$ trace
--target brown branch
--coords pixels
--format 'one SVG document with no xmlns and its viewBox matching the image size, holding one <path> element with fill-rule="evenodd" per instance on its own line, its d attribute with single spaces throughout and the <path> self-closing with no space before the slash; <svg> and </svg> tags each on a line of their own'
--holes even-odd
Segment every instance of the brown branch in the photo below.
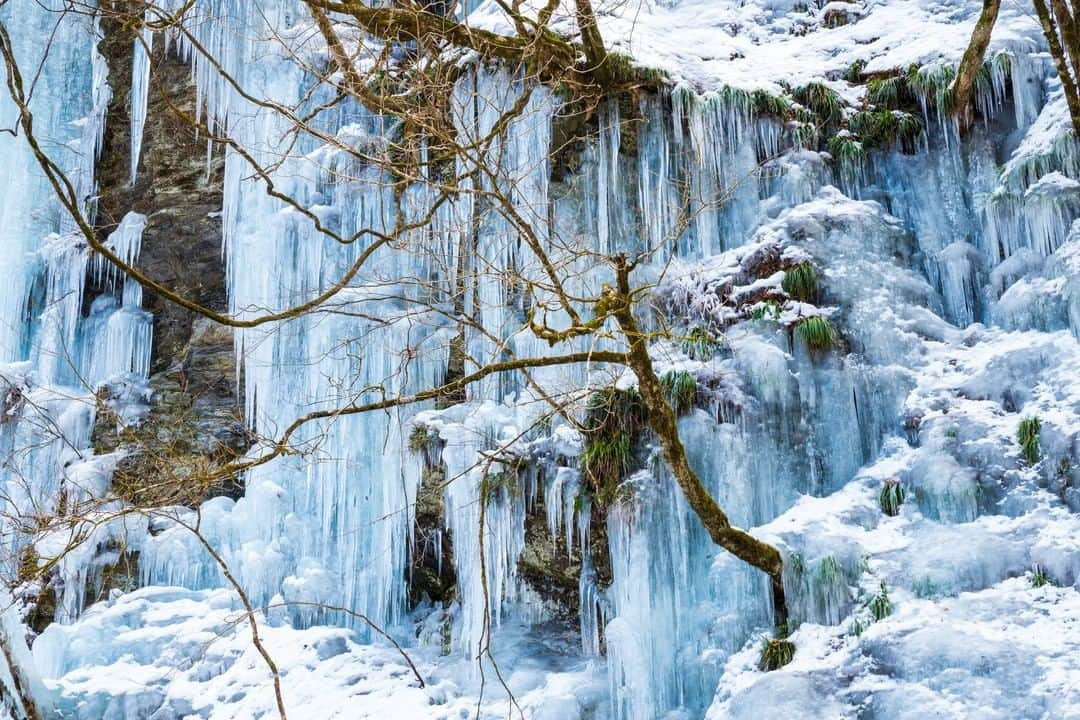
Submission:
<svg viewBox="0 0 1080 720">
<path fill-rule="evenodd" d="M 470 49 L 484 57 L 521 62 L 534 54 L 542 57 L 546 67 L 565 69 L 575 67 L 575 52 L 571 44 L 549 32 L 541 33 L 534 37 L 507 36 L 475 28 L 440 15 L 419 9 L 369 7 L 356 0 L 345 0 L 338 2 L 327 0 L 308 0 L 308 5 L 327 11 L 338 12 L 353 17 L 362 29 L 374 36 L 387 41 L 443 41 L 455 47 Z M 535 53 L 532 49 L 534 43 L 542 44 L 543 52 Z"/>
</svg>

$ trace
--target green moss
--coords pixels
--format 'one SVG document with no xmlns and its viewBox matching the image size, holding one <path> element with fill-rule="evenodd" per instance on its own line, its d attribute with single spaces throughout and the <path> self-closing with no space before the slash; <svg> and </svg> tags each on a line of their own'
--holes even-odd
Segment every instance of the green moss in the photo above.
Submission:
<svg viewBox="0 0 1080 720">
<path fill-rule="evenodd" d="M 1021 456 L 1030 464 L 1035 464 L 1039 461 L 1041 453 L 1040 442 L 1041 420 L 1037 417 L 1022 419 L 1018 426 L 1017 439 L 1021 449 Z"/>
<path fill-rule="evenodd" d="M 787 665 L 793 660 L 796 650 L 795 645 L 785 637 L 771 637 L 764 636 L 762 640 L 761 654 L 758 665 L 760 670 L 767 672 L 779 669 Z"/>
<path fill-rule="evenodd" d="M 828 319 L 822 316 L 813 316 L 804 319 L 796 326 L 795 331 L 811 350 L 824 352 L 830 350 L 834 347 L 836 340 L 835 334 Z"/>
<path fill-rule="evenodd" d="M 697 393 L 697 382 L 694 376 L 689 372 L 685 371 L 670 371 L 660 376 L 659 380 L 669 403 L 678 415 L 684 414 L 693 408 Z"/>
<path fill-rule="evenodd" d="M 879 593 L 874 596 L 870 601 L 868 605 L 871 615 L 875 621 L 880 621 L 892 614 L 893 610 L 893 606 L 889 598 L 886 584 L 883 579 L 880 583 Z"/>
<path fill-rule="evenodd" d="M 883 485 L 879 497 L 879 503 L 882 511 L 885 515 L 892 516 L 897 516 L 904 501 L 905 497 L 905 492 L 902 485 L 897 480 L 887 480 Z"/>
<path fill-rule="evenodd" d="M 785 271 L 782 283 L 783 290 L 789 295 L 795 299 L 803 302 L 812 303 L 816 302 L 819 294 L 819 276 L 811 263 L 801 263 Z"/>
</svg>

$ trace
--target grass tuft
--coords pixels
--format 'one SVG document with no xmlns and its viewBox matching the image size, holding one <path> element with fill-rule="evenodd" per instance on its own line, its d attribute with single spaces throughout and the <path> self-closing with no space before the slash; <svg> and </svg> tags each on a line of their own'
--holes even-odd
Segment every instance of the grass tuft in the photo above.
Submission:
<svg viewBox="0 0 1080 720">
<path fill-rule="evenodd" d="M 408 440 L 408 447 L 411 452 L 416 453 L 420 453 L 425 451 L 434 439 L 432 434 L 426 426 L 422 425 L 415 425 L 410 434 Z"/>
<path fill-rule="evenodd" d="M 893 610 L 893 606 L 889 598 L 886 584 L 883 579 L 880 583 L 880 591 L 870 601 L 868 605 L 871 615 L 875 621 L 880 621 L 892 614 Z"/>
<path fill-rule="evenodd" d="M 678 416 L 684 414 L 693 408 L 697 393 L 697 380 L 689 371 L 670 371 L 660 376 L 659 380 L 668 401 Z"/>
<path fill-rule="evenodd" d="M 883 484 L 879 497 L 879 503 L 882 511 L 886 516 L 894 517 L 898 515 L 905 498 L 905 492 L 900 482 L 894 479 L 889 479 Z"/>
<path fill-rule="evenodd" d="M 595 392 L 589 397 L 583 427 L 586 443 L 581 459 L 582 470 L 592 495 L 601 506 L 605 505 L 615 497 L 618 486 L 637 464 L 634 449 L 636 442 L 645 431 L 647 424 L 643 403 L 637 390 L 608 387 Z"/>
<path fill-rule="evenodd" d="M 913 150 L 922 132 L 922 125 L 918 118 L 909 113 L 886 109 L 879 110 L 867 110 L 856 112 L 848 121 L 848 129 L 857 135 L 864 149 L 888 149 L 898 145 L 907 150 Z"/>
<path fill-rule="evenodd" d="M 813 303 L 817 301 L 820 289 L 819 276 L 811 263 L 802 263 L 785 271 L 782 283 L 783 290 L 792 297 L 802 302 Z"/>
<path fill-rule="evenodd" d="M 767 672 L 779 669 L 787 665 L 793 660 L 796 650 L 795 645 L 785 637 L 775 637 L 771 638 L 766 636 L 762 640 L 761 654 L 758 665 L 760 670 Z"/>
<path fill-rule="evenodd" d="M 1027 418 L 1020 421 L 1017 432 L 1017 438 L 1021 448 L 1021 456 L 1030 464 L 1035 464 L 1039 461 L 1041 453 L 1040 442 L 1041 420 L 1037 417 Z"/>
<path fill-rule="evenodd" d="M 782 306 L 775 300 L 769 299 L 756 305 L 751 312 L 751 320 L 760 321 L 768 319 L 777 320 L 781 317 L 782 311 Z"/>
<path fill-rule="evenodd" d="M 865 60 L 860 59 L 853 62 L 847 69 L 844 75 L 844 79 L 851 84 L 855 84 L 859 82 L 866 65 L 867 64 Z"/>
<path fill-rule="evenodd" d="M 722 346 L 722 342 L 707 329 L 703 326 L 697 325 L 689 330 L 681 340 L 681 349 L 692 360 L 706 362 L 712 359 Z"/>
<path fill-rule="evenodd" d="M 796 327 L 796 332 L 811 350 L 816 351 L 827 352 L 834 347 L 836 340 L 834 331 L 828 319 L 822 316 L 813 316 L 803 319 Z"/>
<path fill-rule="evenodd" d="M 633 456 L 630 437 L 625 433 L 620 432 L 608 437 L 597 438 L 587 445 L 582 456 L 583 469 L 586 477 L 598 495 L 616 484 L 633 468 Z"/>
<path fill-rule="evenodd" d="M 798 88 L 793 93 L 795 99 L 815 114 L 825 127 L 838 125 L 842 117 L 842 103 L 837 92 L 820 83 L 813 82 Z"/>
<path fill-rule="evenodd" d="M 866 157 L 865 148 L 855 135 L 849 132 L 842 132 L 828 139 L 828 149 L 831 155 L 843 166 L 858 168 L 864 161 Z"/>
<path fill-rule="evenodd" d="M 1033 567 L 1029 576 L 1029 582 L 1033 588 L 1039 588 L 1048 585 L 1056 585 L 1041 565 L 1036 564 Z"/>
<path fill-rule="evenodd" d="M 760 89 L 753 91 L 750 95 L 750 104 L 756 116 L 769 116 L 783 120 L 789 118 L 792 114 L 792 107 L 790 101 L 786 98 Z"/>
</svg>

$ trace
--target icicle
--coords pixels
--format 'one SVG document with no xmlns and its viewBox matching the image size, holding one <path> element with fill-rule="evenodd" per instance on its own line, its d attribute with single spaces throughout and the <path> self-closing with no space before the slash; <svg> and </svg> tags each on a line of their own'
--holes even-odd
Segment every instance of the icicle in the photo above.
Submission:
<svg viewBox="0 0 1080 720">
<path fill-rule="evenodd" d="M 134 43 L 131 88 L 130 127 L 130 184 L 135 185 L 146 119 L 151 67 L 150 54 L 152 50 L 153 32 L 145 23 L 151 19 L 149 9 L 144 14 L 144 22 Z"/>
</svg>

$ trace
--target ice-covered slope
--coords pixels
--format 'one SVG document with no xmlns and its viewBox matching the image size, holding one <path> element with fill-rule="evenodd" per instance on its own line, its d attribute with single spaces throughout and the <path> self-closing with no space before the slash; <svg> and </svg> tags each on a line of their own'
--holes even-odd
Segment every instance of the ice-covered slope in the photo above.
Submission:
<svg viewBox="0 0 1080 720">
<path fill-rule="evenodd" d="M 658 462 L 631 475 L 604 523 L 612 583 L 604 588 L 587 560 L 594 518 L 579 499 L 581 440 L 568 423 L 531 433 L 538 406 L 524 384 L 491 378 L 453 409 L 393 417 L 350 416 L 310 429 L 327 461 L 289 456 L 248 473 L 245 497 L 211 499 L 199 509 L 200 528 L 252 599 L 292 717 L 503 717 L 512 708 L 490 665 L 474 663 L 490 611 L 494 655 L 525 716 L 536 720 L 783 717 L 1080 717 L 1072 636 L 1080 617 L 1080 447 L 1080 233 L 1075 139 L 1036 26 L 1025 4 L 1004 7 L 980 95 L 981 122 L 962 137 L 934 108 L 935 93 L 962 50 L 980 3 L 878 2 L 806 5 L 688 1 L 597 6 L 607 43 L 684 85 L 640 99 L 635 123 L 620 124 L 617 105 L 604 107 L 600 135 L 573 176 L 552 183 L 547 162 L 557 98 L 538 91 L 526 117 L 507 130 L 501 181 L 524 188 L 545 237 L 588 238 L 600 249 L 661 249 L 683 187 L 698 201 L 690 227 L 644 276 L 660 279 L 656 310 L 679 328 L 705 328 L 725 341 L 708 353 L 665 341 L 652 348 L 660 371 L 689 373 L 697 390 L 680 427 L 702 479 L 736 523 L 778 543 L 786 553 L 796 652 L 792 664 L 767 674 L 756 667 L 770 609 L 766 582 L 712 545 Z M 190 509 L 167 509 L 155 517 L 111 522 L 60 567 L 66 590 L 59 619 L 33 643 L 38 670 L 66 715 L 84 718 L 258 717 L 275 713 L 269 670 L 250 643 L 250 628 L 219 565 L 183 525 L 197 518 Z M 391 383 L 390 391 L 406 393 L 438 381 L 445 366 L 445 325 L 371 321 L 372 296 L 358 287 L 339 298 L 342 312 L 246 331 L 238 339 L 251 425 L 269 437 L 303 411 L 340 402 L 350 387 Z M 322 239 L 300 214 L 268 197 L 237 155 L 229 154 L 225 183 L 225 242 L 232 310 L 285 306 L 322 290 L 361 251 Z M 39 261 L 17 266 L 19 287 L 47 277 L 55 311 L 27 321 L 24 336 L 76 342 L 90 392 L 120 376 L 135 396 L 147 367 L 136 289 L 120 286 L 97 301 L 89 322 L 79 317 L 86 248 L 42 228 L 19 225 L 19 248 L 40 248 Z M 310 79 L 264 30 L 295 39 L 311 29 L 297 2 L 254 4 L 209 0 L 195 6 L 215 20 L 192 26 L 248 90 L 284 103 L 299 100 Z M 42 451 L 30 486 L 46 506 L 56 494 L 57 469 L 116 509 L 105 485 L 109 461 L 86 450 L 92 418 L 56 370 L 56 347 L 11 353 L 4 376 L 69 435 Z M 912 142 L 860 147 L 809 139 L 778 102 L 754 100 L 754 89 L 798 106 L 801 88 L 818 81 L 837 93 L 846 131 L 869 99 L 868 74 L 902 78 L 920 131 Z M 313 212 L 346 228 L 389 222 L 389 195 L 370 168 L 355 168 L 351 182 L 328 182 L 334 154 L 305 137 L 276 171 L 276 182 Z M 406 559 L 426 463 L 454 478 L 443 497 L 458 583 L 456 603 L 407 611 Z M 580 636 L 551 621 L 550 609 L 518 569 L 541 498 L 544 526 L 581 560 Z M 281 119 L 251 108 L 205 64 L 194 70 L 211 119 L 261 157 L 278 158 Z M 104 91 L 86 37 L 73 31 L 58 41 L 75 60 L 45 76 L 48 99 L 93 114 Z M 479 540 L 480 477 L 474 462 L 497 441 L 525 460 L 518 493 L 504 487 L 489 500 L 485 539 Z M 114 557 L 118 546 L 139 553 L 139 577 L 82 613 L 87 576 Z M 522 355 L 545 352 L 511 308 L 492 302 L 483 323 Z M 593 370 L 536 374 L 548 388 L 634 384 L 631 376 Z M 513 267 L 514 232 L 492 220 L 479 231 L 484 253 Z M 338 136 L 366 143 L 388 131 L 384 120 L 355 107 Z M 379 281 L 425 275 L 438 259 L 396 256 L 373 271 Z M 521 88 L 495 71 L 478 75 L 477 87 L 493 108 L 511 103 Z M 784 273 L 808 262 L 816 269 L 820 291 L 802 299 L 785 290 Z M 467 198 L 436 213 L 430 233 L 450 248 Z M 422 689 L 405 663 L 356 613 L 363 613 L 401 640 L 427 683 Z M 1038 456 L 1025 458 L 1017 441 L 1020 422 L 1040 420 Z M 804 322 L 827 317 L 835 342 L 814 347 Z M 26 413 L 0 430 L 12 448 L 35 426 Z M 462 111 L 462 134 L 482 134 L 494 114 Z M 69 537 L 50 531 L 35 539 L 41 558 L 63 546 Z M 480 6 L 470 22 L 500 28 L 495 4 Z M 469 352 L 484 358 L 495 350 L 489 338 L 469 336 Z M 13 300 L 0 308 L 11 325 L 24 322 L 25 308 Z M 407 447 L 417 425 L 428 439 L 427 459 Z M 46 196 L 5 197 L 14 216 Z M 117 239 L 135 254 L 137 215 Z M 585 268 L 579 282 L 595 289 L 605 274 Z M 903 488 L 903 504 L 886 507 L 880 495 Z M 61 118 L 47 128 L 63 141 L 72 134 Z M 385 302 L 377 317 L 392 320 L 401 307 Z M 408 201 L 421 209 L 429 196 L 416 187 Z"/>
</svg>

